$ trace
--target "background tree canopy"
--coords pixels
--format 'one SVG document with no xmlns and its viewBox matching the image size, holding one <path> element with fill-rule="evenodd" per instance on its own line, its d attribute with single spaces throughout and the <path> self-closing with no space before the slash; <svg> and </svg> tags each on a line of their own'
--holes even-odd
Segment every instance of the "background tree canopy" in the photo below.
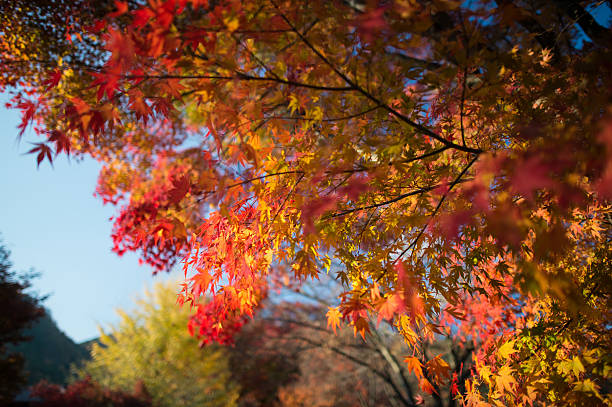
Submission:
<svg viewBox="0 0 612 407">
<path fill-rule="evenodd" d="M 330 271 L 343 285 L 338 304 L 327 311 L 330 327 L 347 324 L 364 339 L 370 328 L 369 317 L 389 321 L 411 349 L 405 361 L 423 391 L 436 394 L 436 387 L 453 380 L 446 354 L 425 357 L 421 344 L 446 334 L 476 345 L 474 374 L 456 398 L 468 404 L 610 404 L 610 270 L 612 151 L 610 23 L 596 20 L 596 13 L 610 15 L 609 2 L 566 0 L 549 1 L 415 1 L 327 2 L 169 0 L 150 2 L 117 2 L 103 18 L 87 6 L 76 10 L 61 1 L 52 9 L 37 6 L 14 31 L 19 42 L 37 28 L 27 20 L 41 10 L 76 20 L 68 45 L 37 60 L 3 36 L 1 56 L 6 74 L 3 89 L 15 85 L 12 106 L 22 110 L 21 134 L 31 124 L 41 138 L 31 150 L 39 164 L 60 154 L 92 157 L 104 163 L 96 194 L 118 208 L 112 236 L 116 253 L 135 251 L 158 272 L 182 261 L 185 273 L 181 301 L 197 305 L 188 329 L 203 340 L 228 343 L 274 288 L 285 282 L 295 285 Z M 15 68 L 27 59 L 25 71 Z"/>
<path fill-rule="evenodd" d="M 29 339 L 24 330 L 44 314 L 44 310 L 39 303 L 41 299 L 27 292 L 30 285 L 29 281 L 32 276 L 27 274 L 19 275 L 12 268 L 9 251 L 0 240 L 0 308 L 2 312 L 0 316 L 0 373 L 0 404 L 6 404 L 13 400 L 14 396 L 18 394 L 27 381 L 27 375 L 24 369 L 24 358 L 13 346 Z"/>
<path fill-rule="evenodd" d="M 129 313 L 120 310 L 121 322 L 109 332 L 103 333 L 98 341 L 92 345 L 92 359 L 79 369 L 79 377 L 88 377 L 103 387 L 130 392 L 138 382 L 142 382 L 150 395 L 154 406 L 235 406 L 238 395 L 238 388 L 231 380 L 226 350 L 218 346 L 198 347 L 198 340 L 189 335 L 186 328 L 189 317 L 189 308 L 176 306 L 176 284 L 158 284 L 138 302 L 137 309 Z"/>
</svg>

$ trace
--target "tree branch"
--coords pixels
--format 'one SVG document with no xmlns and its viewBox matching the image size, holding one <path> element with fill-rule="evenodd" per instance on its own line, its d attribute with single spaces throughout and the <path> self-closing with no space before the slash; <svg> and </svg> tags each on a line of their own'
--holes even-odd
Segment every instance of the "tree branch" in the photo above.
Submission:
<svg viewBox="0 0 612 407">
<path fill-rule="evenodd" d="M 329 66 L 332 71 L 346 82 L 353 89 L 372 101 L 377 105 L 381 106 L 391 114 L 412 127 L 421 133 L 430 137 L 438 141 L 451 148 L 474 154 L 479 154 L 483 150 L 461 146 L 445 139 L 424 126 L 415 122 L 408 117 L 389 106 L 358 85 L 329 61 L 317 48 L 313 46 L 307 38 L 302 34 L 296 28 L 282 12 L 273 0 L 270 0 L 278 11 L 281 17 L 293 30 L 299 37 L 305 45 L 327 65 Z"/>
<path fill-rule="evenodd" d="M 479 156 L 477 154 L 461 172 L 450 185 L 448 191 L 444 194 L 443 194 L 436 207 L 432 213 L 429 220 L 427 221 L 411 244 L 405 249 L 400 254 L 393 262 L 392 264 L 396 264 L 407 251 L 414 248 L 437 213 L 448 195 L 451 191 L 460 181 L 463 176 L 474 163 L 475 163 Z"/>
<path fill-rule="evenodd" d="M 610 30 L 600 25 L 594 18 L 578 1 L 572 0 L 554 0 L 566 14 L 572 19 L 577 22 L 580 27 L 589 38 L 596 44 L 602 47 L 609 47 L 612 42 L 612 36 Z"/>
<path fill-rule="evenodd" d="M 205 79 L 228 80 L 262 81 L 275 82 L 288 85 L 293 86 L 325 91 L 355 91 L 355 89 L 349 86 L 347 87 L 339 87 L 315 85 L 277 78 L 271 77 L 262 77 L 252 76 L 242 72 L 237 71 L 234 75 L 124 75 L 123 77 L 127 79 L 141 79 L 145 80 L 152 79 Z"/>
</svg>

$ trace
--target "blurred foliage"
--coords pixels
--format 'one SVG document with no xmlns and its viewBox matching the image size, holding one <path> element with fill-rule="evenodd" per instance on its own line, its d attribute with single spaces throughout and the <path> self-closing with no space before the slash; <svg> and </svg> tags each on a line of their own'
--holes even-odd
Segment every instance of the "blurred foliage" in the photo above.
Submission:
<svg viewBox="0 0 612 407">
<path fill-rule="evenodd" d="M 151 292 L 146 292 L 144 296 L 145 300 L 139 300 L 137 309 L 130 313 L 120 310 L 121 322 L 109 332 L 101 334 L 99 342 L 92 345 L 92 360 L 85 363 L 78 373 L 83 378 L 89 376 L 103 387 L 130 390 L 141 380 L 151 395 L 154 405 L 159 407 L 172 406 L 234 406 L 238 397 L 238 387 L 231 381 L 226 350 L 218 346 L 198 347 L 198 340 L 189 335 L 186 327 L 190 312 L 189 307 L 177 307 L 176 302 L 176 293 L 170 284 L 157 283 Z"/>
<path fill-rule="evenodd" d="M 0 71 L 0 82 L 21 86 L 37 79 L 47 70 L 65 63 L 81 66 L 96 66 L 104 55 L 93 36 L 82 36 L 81 33 L 86 26 L 92 25 L 96 18 L 100 18 L 111 10 L 113 2 L 109 0 L 12 0 L 8 1 L 0 1 Z"/>
<path fill-rule="evenodd" d="M 138 382 L 135 386 L 133 392 L 115 391 L 103 388 L 98 384 L 88 378 L 72 383 L 66 388 L 43 381 L 32 388 L 32 395 L 39 400 L 38 406 L 43 407 L 151 407 L 151 398 L 142 382 Z"/>
<path fill-rule="evenodd" d="M 12 264 L 10 260 L 10 252 L 0 241 L 0 308 L 2 312 L 0 316 L 0 405 L 10 402 L 26 382 L 26 376 L 23 368 L 24 364 L 23 357 L 19 353 L 9 350 L 9 345 L 18 343 L 28 339 L 23 330 L 29 326 L 33 321 L 41 317 L 44 313 L 44 309 L 39 305 L 40 299 L 25 292 L 30 286 L 29 280 L 32 276 L 31 274 L 19 275 L 12 269 Z"/>
<path fill-rule="evenodd" d="M 298 380 L 301 374 L 299 367 L 299 362 L 295 347 L 280 342 L 277 337 L 292 327 L 286 324 L 275 324 L 259 316 L 243 327 L 240 333 L 236 336 L 234 345 L 229 349 L 231 370 L 233 378 L 240 386 L 240 396 L 238 402 L 239 407 L 261 407 L 277 405 L 279 401 L 278 394 L 281 388 Z"/>
</svg>

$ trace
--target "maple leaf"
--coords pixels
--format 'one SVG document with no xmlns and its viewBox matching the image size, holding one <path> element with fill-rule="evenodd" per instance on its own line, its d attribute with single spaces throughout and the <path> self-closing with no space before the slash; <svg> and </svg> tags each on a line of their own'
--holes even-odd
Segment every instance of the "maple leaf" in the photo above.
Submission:
<svg viewBox="0 0 612 407">
<path fill-rule="evenodd" d="M 602 396 L 600 394 L 598 385 L 590 379 L 586 379 L 584 380 L 579 382 L 575 384 L 574 385 L 574 390 L 586 393 L 590 393 L 594 395 L 601 400 L 603 400 Z"/>
<path fill-rule="evenodd" d="M 111 74 L 112 75 L 93 73 L 93 76 L 97 78 L 92 82 L 92 86 L 98 87 L 97 96 L 99 102 L 106 93 L 107 99 L 112 99 L 118 89 L 119 83 L 119 76 Z"/>
<path fill-rule="evenodd" d="M 510 340 L 498 348 L 497 353 L 499 357 L 503 360 L 505 360 L 509 359 L 510 355 L 518 351 L 514 349 L 514 345 L 516 341 L 512 340 Z"/>
<path fill-rule="evenodd" d="M 415 287 L 415 277 L 406 273 L 406 268 L 403 262 L 398 262 L 395 267 L 398 278 L 398 287 L 402 292 L 403 300 L 404 298 L 405 307 L 409 313 L 411 318 L 414 322 L 417 316 L 422 315 L 423 311 L 423 303 Z"/>
<path fill-rule="evenodd" d="M 359 16 L 355 21 L 357 26 L 357 30 L 365 41 L 369 42 L 373 41 L 376 36 L 379 32 L 387 27 L 387 23 L 384 17 L 386 7 L 376 7 Z"/>
<path fill-rule="evenodd" d="M 41 163 L 46 157 L 52 165 L 52 150 L 47 144 L 40 142 L 42 143 L 32 143 L 35 147 L 28 151 L 27 154 L 31 154 L 38 153 L 36 158 L 37 164 L 37 168 Z"/>
<path fill-rule="evenodd" d="M 574 356 L 571 360 L 565 360 L 559 363 L 557 370 L 565 376 L 569 376 L 573 373 L 576 379 L 578 379 L 581 373 L 585 372 L 584 366 L 578 357 Z"/>
<path fill-rule="evenodd" d="M 151 9 L 147 7 L 143 7 L 133 11 L 132 13 L 134 17 L 133 18 L 133 25 L 138 28 L 144 27 L 149 21 L 149 20 L 155 16 L 155 13 Z"/>
<path fill-rule="evenodd" d="M 329 307 L 328 311 L 326 314 L 327 322 L 327 326 L 329 329 L 330 325 L 333 329 L 334 333 L 336 333 L 336 329 L 339 325 L 340 327 L 340 322 L 342 315 L 340 312 L 338 307 Z"/>
<path fill-rule="evenodd" d="M 188 174 L 183 176 L 176 178 L 172 180 L 172 188 L 168 192 L 169 204 L 178 204 L 184 197 L 189 191 L 191 186 Z"/>
<path fill-rule="evenodd" d="M 60 131 L 56 130 L 52 130 L 48 136 L 48 141 L 56 143 L 55 153 L 56 155 L 64 151 L 68 155 L 70 154 L 70 150 L 71 144 L 70 139 L 66 135 L 66 134 Z"/>
<path fill-rule="evenodd" d="M 506 392 L 513 393 L 513 388 L 517 383 L 513 376 L 514 371 L 509 365 L 503 365 L 500 369 L 495 376 L 495 382 L 498 390 L 502 392 Z"/>
<path fill-rule="evenodd" d="M 417 378 L 419 381 L 424 378 L 423 372 L 422 369 L 422 365 L 420 361 L 417 357 L 411 356 L 407 356 L 404 360 L 407 366 L 408 371 L 414 373 Z"/>
<path fill-rule="evenodd" d="M 513 175 L 512 181 L 512 185 L 515 190 L 524 196 L 532 198 L 533 194 L 536 189 L 547 188 L 553 187 L 555 184 L 550 175 L 550 167 L 544 163 L 541 157 L 537 156 L 529 158 L 518 165 Z"/>
<path fill-rule="evenodd" d="M 473 221 L 474 215 L 473 211 L 465 210 L 463 211 L 456 211 L 451 214 L 446 215 L 442 217 L 439 222 L 442 229 L 442 233 L 450 240 L 453 240 L 459 237 L 459 232 L 462 226 L 468 224 Z"/>
<path fill-rule="evenodd" d="M 108 18 L 115 18 L 120 16 L 128 12 L 128 3 L 123 1 L 115 0 L 114 5 L 115 5 L 116 11 L 108 14 Z"/>
<path fill-rule="evenodd" d="M 349 181 L 348 185 L 339 189 L 339 193 L 347 196 L 350 200 L 354 201 L 358 199 L 361 195 L 369 189 L 368 180 L 364 178 L 360 177 L 358 178 L 354 178 Z"/>
<path fill-rule="evenodd" d="M 314 233 L 315 230 L 314 225 L 315 219 L 327 211 L 335 207 L 337 202 L 338 198 L 337 196 L 330 196 L 328 197 L 323 197 L 311 200 L 304 207 L 302 210 L 302 220 L 304 232 L 308 234 Z"/>
<path fill-rule="evenodd" d="M 43 85 L 46 85 L 46 91 L 48 91 L 58 85 L 61 79 L 62 75 L 62 70 L 58 68 L 52 72 L 47 80 L 43 82 Z"/>
<path fill-rule="evenodd" d="M 121 76 L 121 69 L 130 66 L 134 61 L 136 56 L 135 49 L 135 44 L 130 33 L 122 33 L 119 29 L 109 28 L 104 36 L 106 42 L 105 46 L 108 51 L 112 53 L 110 58 L 106 62 L 107 68 L 106 72 L 98 75 L 93 75 L 96 77 L 105 76 L 115 84 Z"/>
<path fill-rule="evenodd" d="M 393 294 L 388 297 L 382 300 L 378 310 L 377 324 L 380 324 L 380 321 L 384 319 L 388 320 L 392 320 L 395 315 L 396 314 L 404 309 L 404 304 L 399 294 Z"/>
<path fill-rule="evenodd" d="M 352 324 L 354 331 L 355 336 L 359 333 L 364 341 L 365 339 L 365 334 L 371 331 L 370 330 L 369 324 L 367 319 L 362 317 L 358 317 L 357 319 L 351 321 L 351 326 Z"/>
<path fill-rule="evenodd" d="M 207 291 L 212 280 L 212 278 L 209 273 L 205 270 L 201 270 L 201 271 L 194 275 L 191 279 L 193 283 L 193 293 L 196 298 Z"/>
<path fill-rule="evenodd" d="M 37 110 L 37 106 L 34 102 L 26 100 L 22 100 L 15 106 L 21 110 L 21 121 L 18 127 L 19 130 L 18 137 L 21 138 L 29 124 L 34 120 L 36 111 Z"/>
<path fill-rule="evenodd" d="M 419 382 L 419 386 L 421 390 L 429 394 L 432 394 L 437 393 L 434 387 L 431 382 L 424 378 L 422 378 Z"/>
<path fill-rule="evenodd" d="M 435 378 L 435 383 L 441 383 L 443 379 L 447 379 L 450 378 L 450 366 L 446 361 L 441 358 L 441 355 L 437 355 L 437 356 L 426 363 L 427 372 L 431 376 Z"/>
</svg>

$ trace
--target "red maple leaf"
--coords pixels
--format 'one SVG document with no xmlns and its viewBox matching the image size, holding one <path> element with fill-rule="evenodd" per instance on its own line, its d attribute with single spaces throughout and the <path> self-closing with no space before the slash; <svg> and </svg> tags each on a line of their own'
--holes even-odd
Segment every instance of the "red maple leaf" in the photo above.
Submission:
<svg viewBox="0 0 612 407">
<path fill-rule="evenodd" d="M 191 186 L 188 175 L 184 175 L 180 177 L 173 179 L 172 184 L 172 189 L 168 193 L 168 199 L 170 204 L 178 204 L 189 191 Z"/>
<path fill-rule="evenodd" d="M 40 142 L 42 143 L 31 143 L 36 146 L 27 152 L 27 154 L 29 154 L 38 153 L 37 158 L 37 168 L 46 156 L 47 160 L 48 159 L 51 164 L 52 164 L 52 151 L 50 147 L 44 143 Z"/>
<path fill-rule="evenodd" d="M 34 102 L 26 100 L 22 100 L 17 104 L 17 108 L 21 110 L 21 123 L 17 126 L 20 130 L 17 137 L 21 138 L 25 131 L 27 127 L 33 120 L 36 112 L 37 106 Z"/>
<path fill-rule="evenodd" d="M 549 188 L 554 186 L 554 182 L 549 175 L 550 171 L 549 167 L 543 161 L 540 156 L 533 156 L 521 163 L 517 163 L 517 167 L 512 178 L 512 188 L 525 197 L 532 198 L 535 190 L 543 188 Z"/>
<path fill-rule="evenodd" d="M 92 87 L 98 86 L 97 96 L 98 102 L 102 99 L 105 93 L 107 95 L 108 99 L 112 99 L 116 92 L 118 88 L 118 82 L 119 76 L 111 74 L 103 74 L 93 73 L 92 75 L 97 78 L 92 82 Z"/>
<path fill-rule="evenodd" d="M 338 200 L 338 196 L 334 195 L 333 196 L 321 197 L 310 201 L 306 204 L 302 210 L 302 215 L 303 229 L 306 234 L 312 233 L 315 231 L 314 224 L 315 219 L 317 218 L 325 212 L 335 207 Z"/>
<path fill-rule="evenodd" d="M 48 141 L 56 143 L 55 151 L 56 155 L 64 151 L 65 151 L 68 156 L 70 152 L 71 143 L 70 140 L 66 135 L 66 134 L 60 131 L 56 130 L 52 130 L 48 136 Z"/>
<path fill-rule="evenodd" d="M 128 6 L 127 2 L 126 2 L 115 0 L 115 6 L 117 10 L 114 12 L 108 14 L 109 19 L 110 18 L 115 18 L 128 12 Z"/>
<path fill-rule="evenodd" d="M 362 14 L 355 20 L 358 32 L 365 42 L 371 42 L 378 34 L 388 26 L 384 16 L 385 7 L 377 7 Z"/>
<path fill-rule="evenodd" d="M 46 91 L 48 91 L 58 85 L 60 80 L 62 76 L 62 72 L 59 68 L 55 70 L 50 74 L 48 79 L 43 82 L 44 83 L 42 84 L 46 86 Z"/>
</svg>

